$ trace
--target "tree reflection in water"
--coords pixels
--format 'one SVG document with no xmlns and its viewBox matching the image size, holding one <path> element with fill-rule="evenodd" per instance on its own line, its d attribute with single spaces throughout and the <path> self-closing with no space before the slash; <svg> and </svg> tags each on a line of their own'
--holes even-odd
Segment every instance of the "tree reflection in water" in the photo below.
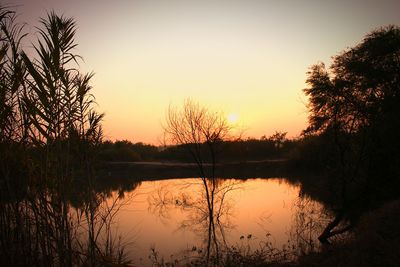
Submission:
<svg viewBox="0 0 400 267">
<path fill-rule="evenodd" d="M 324 228 L 324 227 L 331 217 L 328 212 L 323 206 L 306 195 L 300 194 L 295 200 L 292 205 L 292 219 L 291 228 L 289 234 L 289 242 L 291 243 L 294 255 L 299 256 L 314 252 L 320 248 L 320 244 L 318 241 L 318 235 Z"/>
<path fill-rule="evenodd" d="M 208 192 L 213 192 L 212 187 L 215 186 L 214 195 L 208 195 L 212 201 L 208 202 L 205 188 L 203 183 L 188 183 L 178 186 L 174 183 L 161 185 L 148 198 L 149 210 L 167 224 L 172 218 L 175 210 L 183 213 L 183 218 L 179 217 L 178 230 L 188 230 L 198 235 L 201 239 L 201 245 L 191 247 L 180 254 L 174 254 L 172 259 L 181 264 L 196 264 L 212 266 L 224 266 L 228 264 L 252 264 L 258 262 L 279 263 L 293 261 L 299 256 L 319 250 L 318 234 L 325 224 L 332 217 L 322 205 L 303 194 L 295 196 L 300 188 L 296 184 L 293 196 L 287 206 L 280 208 L 290 210 L 290 215 L 283 224 L 288 223 L 287 234 L 287 243 L 284 236 L 274 232 L 275 226 L 271 227 L 271 218 L 262 220 L 258 225 L 264 230 L 264 234 L 259 232 L 247 233 L 241 236 L 239 242 L 232 241 L 232 233 L 242 225 L 235 225 L 236 221 L 234 207 L 237 194 L 231 191 L 248 188 L 241 181 L 216 179 L 214 186 L 211 180 L 207 180 Z M 153 249 L 153 262 L 157 264 L 164 261 L 159 257 L 158 252 Z M 293 186 L 284 180 L 279 180 L 287 186 Z"/>
<path fill-rule="evenodd" d="M 239 189 L 242 181 L 238 180 L 206 179 L 196 184 L 198 190 L 191 193 L 184 192 L 174 195 L 167 186 L 160 187 L 157 191 L 148 198 L 150 211 L 158 216 L 163 221 L 170 219 L 169 212 L 172 209 L 177 208 L 184 212 L 187 216 L 179 223 L 178 230 L 189 230 L 195 233 L 202 238 L 203 242 L 202 247 L 193 247 L 192 252 L 197 251 L 197 261 L 203 261 L 208 266 L 211 262 L 217 264 L 220 262 L 221 252 L 226 250 L 228 245 L 226 241 L 226 232 L 234 228 L 231 219 L 233 212 L 233 202 L 229 195 L 231 191 Z M 181 187 L 193 186 L 193 184 L 186 184 Z"/>
</svg>

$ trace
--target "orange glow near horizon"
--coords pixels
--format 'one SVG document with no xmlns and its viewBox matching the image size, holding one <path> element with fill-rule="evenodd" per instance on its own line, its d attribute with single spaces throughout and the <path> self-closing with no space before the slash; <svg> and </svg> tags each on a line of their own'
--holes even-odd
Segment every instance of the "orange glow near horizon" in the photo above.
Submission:
<svg viewBox="0 0 400 267">
<path fill-rule="evenodd" d="M 39 18 L 46 16 L 46 10 L 54 10 L 59 14 L 75 18 L 77 25 L 76 41 L 78 45 L 76 52 L 85 59 L 80 65 L 82 71 L 95 73 L 92 83 L 98 104 L 98 110 L 106 114 L 103 125 L 106 139 L 125 139 L 135 142 L 143 142 L 158 145 L 163 135 L 162 124 L 165 118 L 165 112 L 170 104 L 180 106 L 185 98 L 190 98 L 207 107 L 225 114 L 234 113 L 238 115 L 237 126 L 244 132 L 243 137 L 258 137 L 271 135 L 276 131 L 288 132 L 288 137 L 296 137 L 307 125 L 306 99 L 301 90 L 305 87 L 306 73 L 310 65 L 322 61 L 329 65 L 330 57 L 357 43 L 372 29 L 389 24 L 400 24 L 400 2 L 393 0 L 342 3 L 333 1 L 328 3 L 314 0 L 302 1 L 208 1 L 151 1 L 137 0 L 116 2 L 103 0 L 94 1 L 28 0 L 15 0 L 16 10 L 19 14 L 19 21 L 28 23 L 26 30 L 34 37 Z"/>
</svg>

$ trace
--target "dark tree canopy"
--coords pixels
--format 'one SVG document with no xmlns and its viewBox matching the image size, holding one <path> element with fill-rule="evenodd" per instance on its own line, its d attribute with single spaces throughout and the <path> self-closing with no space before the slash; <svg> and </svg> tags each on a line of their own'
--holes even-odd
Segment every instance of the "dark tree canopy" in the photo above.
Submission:
<svg viewBox="0 0 400 267">
<path fill-rule="evenodd" d="M 393 113 L 399 114 L 400 104 L 399 100 L 400 84 L 400 28 L 396 26 L 386 26 L 368 34 L 360 44 L 341 53 L 333 58 L 333 63 L 328 71 L 323 63 L 312 66 L 308 74 L 307 84 L 309 85 L 304 91 L 309 98 L 309 108 L 310 112 L 308 132 L 322 132 L 330 128 L 338 129 L 347 133 L 357 132 L 361 128 L 373 125 L 388 116 L 392 117 Z"/>
<path fill-rule="evenodd" d="M 400 95 L 400 27 L 391 25 L 371 32 L 357 45 L 344 51 L 338 55 L 333 57 L 333 62 L 328 70 L 323 63 L 315 64 L 309 69 L 307 81 L 308 86 L 304 91 L 309 98 L 309 126 L 303 133 L 319 138 L 322 142 L 318 146 L 324 150 L 319 161 L 324 163 L 323 169 L 326 174 L 323 181 L 330 190 L 324 196 L 336 214 L 335 219 L 329 223 L 319 238 L 324 243 L 332 236 L 345 231 L 352 227 L 362 213 L 372 209 L 381 203 L 393 199 L 397 199 L 400 195 Z M 339 228 L 340 223 L 344 220 L 350 222 L 346 227 Z"/>
</svg>

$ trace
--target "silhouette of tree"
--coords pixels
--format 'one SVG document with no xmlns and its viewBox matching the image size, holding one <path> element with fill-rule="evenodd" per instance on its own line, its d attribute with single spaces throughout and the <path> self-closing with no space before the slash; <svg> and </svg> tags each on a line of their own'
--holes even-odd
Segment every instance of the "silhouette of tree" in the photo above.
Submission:
<svg viewBox="0 0 400 267">
<path fill-rule="evenodd" d="M 215 179 L 215 168 L 218 152 L 218 147 L 229 135 L 230 128 L 225 118 L 220 114 L 216 112 L 212 112 L 189 99 L 184 102 L 182 110 L 177 109 L 173 107 L 169 107 L 166 120 L 166 124 L 164 128 L 166 140 L 168 142 L 177 145 L 184 145 L 184 146 L 190 154 L 197 165 L 200 173 L 200 177 Z M 207 173 L 205 166 L 206 161 L 211 161 L 211 173 Z M 206 150 L 202 149 L 203 143 L 207 148 Z"/>
<path fill-rule="evenodd" d="M 185 100 L 182 110 L 170 107 L 167 114 L 166 122 L 166 126 L 164 127 L 166 140 L 175 145 L 183 145 L 191 155 L 197 166 L 205 192 L 205 197 L 208 210 L 208 229 L 214 229 L 208 233 L 215 233 L 215 210 L 214 199 L 218 185 L 218 181 L 215 175 L 215 170 L 217 161 L 218 145 L 229 136 L 229 132 L 230 128 L 225 118 L 218 113 L 209 110 L 190 100 Z M 206 168 L 208 159 L 211 161 L 211 171 Z M 210 254 L 207 252 L 207 265 L 209 260 Z M 218 251 L 218 243 L 215 241 L 216 250 Z M 206 145 L 207 150 L 202 149 L 202 145 Z M 210 243 L 212 238 L 208 238 Z"/>
<path fill-rule="evenodd" d="M 349 133 L 358 132 L 361 128 L 373 125 L 390 113 L 399 109 L 395 106 L 398 102 L 400 87 L 399 81 L 400 71 L 400 27 L 389 26 L 372 32 L 366 36 L 362 43 L 334 57 L 330 71 L 326 70 L 325 65 L 322 63 L 312 66 L 308 74 L 307 82 L 309 87 L 303 90 L 309 98 L 309 106 L 310 114 L 308 131 L 319 132 L 332 128 Z"/>
<path fill-rule="evenodd" d="M 349 49 L 334 57 L 332 65 L 328 71 L 324 64 L 320 63 L 311 67 L 307 79 L 308 86 L 304 91 L 309 98 L 309 125 L 304 134 L 318 134 L 330 137 L 336 148 L 335 170 L 330 172 L 337 178 L 331 180 L 337 184 L 332 186 L 336 192 L 335 208 L 337 216 L 327 227 L 319 238 L 323 242 L 328 242 L 328 238 L 351 228 L 351 223 L 340 229 L 334 229 L 347 218 L 360 215 L 349 215 L 356 210 L 361 211 L 367 209 L 376 204 L 378 199 L 392 198 L 398 195 L 398 189 L 393 189 L 394 185 L 398 184 L 400 160 L 399 154 L 400 102 L 400 28 L 395 26 L 387 26 L 374 31 L 367 35 L 359 45 Z"/>
<path fill-rule="evenodd" d="M 277 131 L 267 139 L 272 142 L 273 142 L 275 147 L 277 148 L 281 148 L 282 147 L 284 142 L 288 139 L 286 138 L 287 132 L 279 132 Z"/>
</svg>

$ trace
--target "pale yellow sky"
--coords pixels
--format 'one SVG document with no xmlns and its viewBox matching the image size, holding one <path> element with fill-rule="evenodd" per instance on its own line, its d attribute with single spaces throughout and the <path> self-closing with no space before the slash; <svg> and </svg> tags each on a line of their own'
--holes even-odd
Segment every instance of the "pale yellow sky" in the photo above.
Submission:
<svg viewBox="0 0 400 267">
<path fill-rule="evenodd" d="M 92 82 L 100 111 L 105 112 L 104 128 L 107 139 L 127 139 L 134 142 L 158 143 L 162 136 L 162 123 L 169 104 L 180 105 L 185 98 L 191 98 L 210 108 L 229 114 L 236 114 L 239 127 L 246 130 L 245 136 L 259 137 L 272 134 L 275 130 L 288 132 L 288 136 L 297 136 L 306 125 L 307 120 L 306 99 L 302 94 L 308 68 L 312 64 L 323 61 L 329 64 L 330 57 L 360 41 L 365 34 L 375 28 L 389 24 L 400 24 L 399 1 L 267 1 L 121 1 L 89 0 L 85 1 L 37 0 L 16 0 L 17 10 L 20 14 L 20 20 L 36 26 L 37 18 L 46 16 L 46 10 L 53 10 L 75 18 L 78 26 L 76 41 L 79 45 L 76 51 L 85 58 L 81 70 L 96 72 Z M 27 30 L 34 33 L 34 28 L 30 26 Z"/>
</svg>

